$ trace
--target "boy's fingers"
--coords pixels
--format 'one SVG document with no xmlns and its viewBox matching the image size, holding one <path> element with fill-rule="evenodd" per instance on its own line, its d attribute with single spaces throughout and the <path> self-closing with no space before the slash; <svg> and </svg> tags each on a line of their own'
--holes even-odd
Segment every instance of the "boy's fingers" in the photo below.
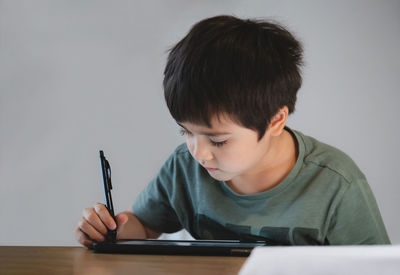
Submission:
<svg viewBox="0 0 400 275">
<path fill-rule="evenodd" d="M 81 231 L 87 235 L 90 239 L 95 240 L 101 242 L 105 240 L 104 236 L 93 227 L 88 221 L 83 218 L 82 218 L 78 225 Z"/>
<path fill-rule="evenodd" d="M 126 214 L 122 213 L 120 215 L 119 213 L 116 217 L 116 219 L 118 226 L 122 226 L 124 224 L 128 221 L 128 216 Z"/>
<path fill-rule="evenodd" d="M 87 221 L 98 231 L 102 234 L 105 235 L 107 234 L 107 229 L 103 222 L 102 222 L 100 218 L 96 212 L 93 207 L 89 208 L 85 208 L 83 212 L 83 218 Z"/>
<path fill-rule="evenodd" d="M 78 226 L 75 230 L 75 236 L 78 242 L 87 247 L 88 248 L 92 248 L 93 241 L 89 239 L 85 233 L 81 231 L 79 227 Z"/>
<path fill-rule="evenodd" d="M 108 210 L 105 206 L 104 204 L 96 203 L 94 207 L 94 209 L 100 218 L 101 220 L 109 229 L 114 230 L 116 227 L 115 221 L 113 219 L 110 214 Z"/>
</svg>

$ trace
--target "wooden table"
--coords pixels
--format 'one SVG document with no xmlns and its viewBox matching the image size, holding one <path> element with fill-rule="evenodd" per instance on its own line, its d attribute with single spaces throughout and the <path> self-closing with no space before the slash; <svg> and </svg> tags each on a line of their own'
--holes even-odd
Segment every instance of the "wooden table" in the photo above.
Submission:
<svg viewBox="0 0 400 275">
<path fill-rule="evenodd" d="M 105 274 L 197 274 L 205 275 L 224 274 L 237 274 L 247 258 L 243 257 L 198 256 L 141 255 L 96 254 L 82 247 L 50 247 L 4 246 L 0 246 L 0 274 L 94 274 L 98 275 Z"/>
</svg>

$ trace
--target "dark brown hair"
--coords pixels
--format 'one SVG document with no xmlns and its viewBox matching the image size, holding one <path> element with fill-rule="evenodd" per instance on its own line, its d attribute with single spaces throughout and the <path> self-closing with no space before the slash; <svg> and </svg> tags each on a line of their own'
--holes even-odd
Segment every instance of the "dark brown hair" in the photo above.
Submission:
<svg viewBox="0 0 400 275">
<path fill-rule="evenodd" d="M 261 140 L 272 118 L 281 107 L 287 106 L 290 114 L 294 111 L 297 92 L 302 83 L 301 72 L 303 50 L 301 44 L 292 34 L 279 24 L 264 20 L 244 20 L 231 16 L 217 16 L 200 21 L 194 25 L 185 37 L 170 49 L 165 70 L 163 83 L 165 99 L 170 112 L 174 119 L 178 122 L 190 122 L 211 127 L 210 121 L 216 114 L 217 118 L 222 114 L 228 115 L 232 120 L 246 128 L 256 130 Z"/>
</svg>

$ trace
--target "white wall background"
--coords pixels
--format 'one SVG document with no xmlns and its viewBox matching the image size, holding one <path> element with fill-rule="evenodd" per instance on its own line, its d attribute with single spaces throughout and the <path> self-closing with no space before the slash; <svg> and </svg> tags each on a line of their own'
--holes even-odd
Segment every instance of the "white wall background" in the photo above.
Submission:
<svg viewBox="0 0 400 275">
<path fill-rule="evenodd" d="M 117 211 L 125 210 L 154 175 L 171 152 L 183 140 L 163 101 L 162 81 L 167 49 L 184 36 L 192 25 L 203 18 L 221 14 L 231 14 L 241 17 L 265 17 L 280 21 L 296 34 L 304 43 L 305 53 L 304 85 L 299 92 L 297 110 L 289 122 L 290 126 L 344 150 L 356 161 L 366 175 L 375 194 L 390 236 L 393 243 L 400 243 L 400 224 L 398 213 L 400 207 L 399 166 L 400 145 L 399 117 L 400 57 L 400 1 L 253 1 L 189 1 L 185 0 L 131 1 L 9 1 L 0 2 L 0 245 L 76 245 L 73 232 L 83 208 L 103 199 L 98 151 L 103 148 L 113 167 L 114 200 Z"/>
</svg>

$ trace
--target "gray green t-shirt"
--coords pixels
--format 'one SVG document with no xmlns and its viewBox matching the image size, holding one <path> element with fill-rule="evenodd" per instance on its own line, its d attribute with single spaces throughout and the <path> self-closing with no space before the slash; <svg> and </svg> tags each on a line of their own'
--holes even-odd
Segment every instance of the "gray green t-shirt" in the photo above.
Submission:
<svg viewBox="0 0 400 275">
<path fill-rule="evenodd" d="M 297 131 L 286 128 L 297 140 L 298 158 L 294 167 L 287 177 L 277 186 L 265 192 L 248 195 L 237 194 L 224 182 L 212 178 L 208 173 L 190 154 L 185 143 L 179 146 L 162 167 L 158 174 L 142 192 L 133 204 L 133 211 L 140 221 L 149 228 L 159 232 L 172 233 L 184 228 L 196 239 L 226 239 L 263 240 L 282 245 L 312 245 L 389 244 L 390 242 L 375 199 L 364 175 L 350 158 L 339 150 L 316 140 Z"/>
</svg>

